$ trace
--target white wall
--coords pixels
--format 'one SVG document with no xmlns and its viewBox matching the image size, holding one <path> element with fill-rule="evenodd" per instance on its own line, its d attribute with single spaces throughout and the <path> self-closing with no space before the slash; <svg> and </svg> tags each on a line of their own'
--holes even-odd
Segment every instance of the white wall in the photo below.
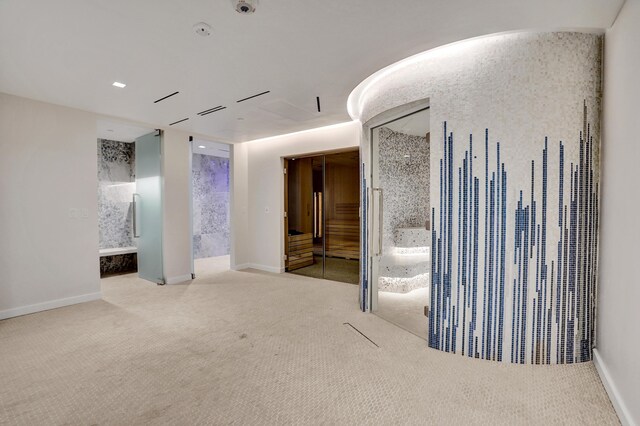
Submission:
<svg viewBox="0 0 640 426">
<path fill-rule="evenodd" d="M 354 147 L 359 146 L 360 125 L 357 121 L 271 138 L 257 140 L 234 146 L 234 151 L 247 148 L 248 154 L 248 196 L 247 200 L 248 220 L 248 232 L 243 242 L 236 242 L 248 251 L 243 267 L 249 266 L 273 272 L 280 272 L 284 270 L 284 236 L 283 222 L 284 202 L 283 157 Z M 235 209 L 243 210 L 236 205 Z"/>
<path fill-rule="evenodd" d="M 86 112 L 39 102 L 0 93 L 0 319 L 79 302 L 100 298 L 97 205 L 97 152 L 95 115 Z"/>
<path fill-rule="evenodd" d="M 100 117 L 95 114 L 0 93 L 0 319 L 100 298 L 97 203 L 97 121 Z M 164 142 L 164 218 L 163 227 L 164 273 L 169 283 L 185 281 L 191 278 L 191 225 L 189 205 L 190 165 L 189 133 L 166 128 Z"/>
<path fill-rule="evenodd" d="M 640 424 L 640 344 L 638 327 L 640 323 L 640 281 L 637 265 L 640 258 L 640 226 L 638 222 L 640 207 L 640 192 L 637 187 L 640 180 L 640 122 L 639 118 L 640 82 L 638 71 L 640 67 L 640 0 L 627 0 L 613 27 L 607 31 L 605 38 L 603 125 L 602 152 L 602 188 L 600 268 L 597 333 L 597 351 L 596 362 L 612 399 L 623 422 Z"/>
<path fill-rule="evenodd" d="M 166 128 L 164 132 L 163 153 L 163 180 L 164 184 L 163 205 L 163 243 L 164 273 L 167 283 L 171 284 L 185 281 L 191 279 L 192 266 L 191 261 L 191 226 L 190 195 L 189 191 L 191 178 L 190 161 L 191 152 L 188 133 Z"/>
<path fill-rule="evenodd" d="M 253 242 L 249 240 L 248 221 L 249 202 L 248 193 L 248 143 L 243 143 L 230 146 L 230 206 L 231 216 L 230 224 L 231 228 L 230 239 L 230 265 L 232 269 L 241 269 L 246 268 L 251 261 L 250 254 L 250 245 Z"/>
</svg>

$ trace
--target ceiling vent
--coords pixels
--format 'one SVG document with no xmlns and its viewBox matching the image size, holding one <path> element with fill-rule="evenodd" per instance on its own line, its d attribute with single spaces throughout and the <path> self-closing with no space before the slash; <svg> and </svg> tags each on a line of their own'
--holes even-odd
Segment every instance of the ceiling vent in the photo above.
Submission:
<svg viewBox="0 0 640 426">
<path fill-rule="evenodd" d="M 238 13 L 243 14 L 250 14 L 254 13 L 256 8 L 257 2 L 257 0 L 236 0 L 235 3 L 235 8 Z"/>
</svg>

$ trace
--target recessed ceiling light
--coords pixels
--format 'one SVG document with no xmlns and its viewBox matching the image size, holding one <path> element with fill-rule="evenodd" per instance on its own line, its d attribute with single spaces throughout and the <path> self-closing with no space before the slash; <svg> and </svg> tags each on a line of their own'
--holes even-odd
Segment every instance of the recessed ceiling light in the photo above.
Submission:
<svg viewBox="0 0 640 426">
<path fill-rule="evenodd" d="M 203 148 L 207 148 L 203 145 L 199 145 L 198 148 L 205 149 Z"/>
<path fill-rule="evenodd" d="M 241 121 L 245 119 L 243 117 L 239 117 L 238 116 L 237 120 Z"/>
<path fill-rule="evenodd" d="M 126 87 L 126 84 L 119 82 L 115 81 L 112 85 L 119 88 L 123 88 Z"/>
<path fill-rule="evenodd" d="M 114 130 L 112 129 L 107 129 L 108 132 L 114 132 Z"/>
</svg>

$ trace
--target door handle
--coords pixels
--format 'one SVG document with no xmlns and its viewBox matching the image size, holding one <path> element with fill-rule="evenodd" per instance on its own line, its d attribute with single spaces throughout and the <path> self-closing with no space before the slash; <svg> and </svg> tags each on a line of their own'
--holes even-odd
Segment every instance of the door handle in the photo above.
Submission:
<svg viewBox="0 0 640 426">
<path fill-rule="evenodd" d="M 317 234 L 317 192 L 314 192 L 313 195 L 313 237 L 316 238 Z"/>
<path fill-rule="evenodd" d="M 138 234 L 137 219 L 136 198 L 136 196 L 140 196 L 139 194 L 135 193 L 132 194 L 133 223 L 133 237 L 135 238 L 139 238 L 141 234 Z"/>
<path fill-rule="evenodd" d="M 321 238 L 323 237 L 323 206 L 323 201 L 322 192 L 318 192 L 318 237 Z"/>
<path fill-rule="evenodd" d="M 372 192 L 378 192 L 379 196 L 378 209 L 378 244 L 377 251 L 374 256 L 380 256 L 382 253 L 383 229 L 383 188 L 372 188 Z"/>
</svg>

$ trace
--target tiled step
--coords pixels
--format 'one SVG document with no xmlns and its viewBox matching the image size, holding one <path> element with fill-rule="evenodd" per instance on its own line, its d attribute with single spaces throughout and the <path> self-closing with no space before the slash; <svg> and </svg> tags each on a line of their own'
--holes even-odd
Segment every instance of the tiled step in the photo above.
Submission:
<svg viewBox="0 0 640 426">
<path fill-rule="evenodd" d="M 379 267 L 378 290 L 399 293 L 405 293 L 420 288 L 429 287 L 430 256 L 429 233 L 424 227 L 412 227 L 410 228 L 399 228 L 394 231 L 394 239 L 396 246 L 388 248 L 380 259 Z"/>
<path fill-rule="evenodd" d="M 428 246 L 423 246 L 425 247 L 395 247 L 391 248 L 390 252 L 393 254 L 424 254 L 429 255 L 430 250 Z"/>
<path fill-rule="evenodd" d="M 428 262 L 415 263 L 409 264 L 385 264 L 381 262 L 379 266 L 379 277 L 389 277 L 410 278 L 430 271 L 430 267 Z"/>
<path fill-rule="evenodd" d="M 411 277 L 398 277 L 380 276 L 378 280 L 378 290 L 381 291 L 397 293 L 406 293 L 419 288 L 428 288 L 430 284 L 429 273 L 427 272 Z"/>
<path fill-rule="evenodd" d="M 384 254 L 380 259 L 380 265 L 383 266 L 408 265 L 408 266 L 426 263 L 430 262 L 430 254 L 428 248 L 425 252 L 407 253 L 397 253 Z"/>
</svg>

